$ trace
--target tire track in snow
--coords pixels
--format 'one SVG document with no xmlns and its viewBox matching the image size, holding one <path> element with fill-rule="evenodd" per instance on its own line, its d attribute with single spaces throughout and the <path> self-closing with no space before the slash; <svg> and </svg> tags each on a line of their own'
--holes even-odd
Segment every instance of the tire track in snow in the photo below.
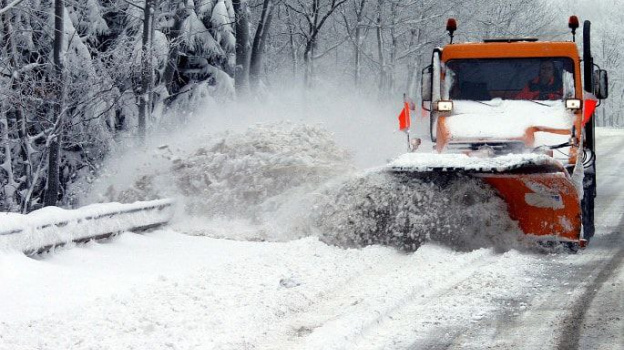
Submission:
<svg viewBox="0 0 624 350">
<path fill-rule="evenodd" d="M 491 263 L 492 255 L 490 250 L 458 255 L 462 261 L 458 264 L 457 258 L 441 255 L 439 251 L 444 248 L 434 247 L 433 257 L 442 260 L 432 261 L 434 266 L 418 265 L 428 261 L 427 256 L 419 257 L 418 252 L 390 268 L 387 264 L 383 264 L 359 276 L 344 288 L 334 289 L 311 304 L 305 309 L 294 314 L 276 327 L 273 332 L 271 344 L 260 348 L 334 349 L 343 347 L 345 343 L 355 344 L 361 341 L 364 335 L 378 328 L 385 318 L 390 317 L 407 304 L 427 304 L 433 302 L 436 296 L 450 290 L 456 285 L 468 279 L 477 271 L 484 266 Z M 434 267 L 433 271 L 441 270 L 438 274 L 420 273 Z M 279 345 L 274 342 L 280 338 L 284 339 Z M 403 291 L 399 294 L 396 290 L 402 286 Z M 412 279 L 413 283 L 405 282 Z"/>
<path fill-rule="evenodd" d="M 621 247 L 614 255 L 601 269 L 594 281 L 586 287 L 586 290 L 576 301 L 570 312 L 564 320 L 561 330 L 560 340 L 556 348 L 558 350 L 567 350 L 578 349 L 581 336 L 582 326 L 584 324 L 585 316 L 598 292 L 602 288 L 604 284 L 624 262 L 624 247 Z M 622 246 L 622 239 L 613 241 L 612 244 Z M 620 236 L 621 232 L 612 233 Z M 624 220 L 620 225 L 624 225 Z"/>
<path fill-rule="evenodd" d="M 440 335 L 445 344 L 433 343 L 431 348 L 439 349 L 446 348 L 477 349 L 485 348 L 492 349 L 578 349 L 585 325 L 584 319 L 594 299 L 604 284 L 622 264 L 624 259 L 624 248 L 612 249 L 624 245 L 621 232 L 624 228 L 624 218 L 619 204 L 624 196 L 620 190 L 607 190 L 597 200 L 597 208 L 602 209 L 597 216 L 597 223 L 600 227 L 589 248 L 578 255 L 546 257 L 538 260 L 543 263 L 548 272 L 546 279 L 542 278 L 548 284 L 544 294 L 536 295 L 527 301 L 531 306 L 518 315 L 498 314 L 494 322 L 480 326 L 481 329 L 470 330 L 467 335 L 453 329 L 440 331 Z M 614 167 L 607 167 L 607 171 L 600 173 L 602 181 L 619 169 L 617 158 L 608 163 Z M 614 187 L 620 189 L 623 185 L 612 183 Z M 477 341 L 469 339 L 472 335 Z"/>
<path fill-rule="evenodd" d="M 501 297 L 501 290 L 514 282 L 510 280 L 504 280 L 505 276 L 499 274 L 500 265 L 516 265 L 518 252 L 511 252 L 506 255 L 492 255 L 485 261 L 471 266 L 468 270 L 458 267 L 457 278 L 448 279 L 443 276 L 438 277 L 442 282 L 417 298 L 409 300 L 379 317 L 376 323 L 370 323 L 368 328 L 364 328 L 356 348 L 361 349 L 441 349 L 451 347 L 457 338 L 469 328 L 487 321 L 489 316 L 501 309 L 505 310 L 509 307 L 506 299 Z"/>
<path fill-rule="evenodd" d="M 623 195 L 621 191 L 607 189 L 596 204 L 601 209 L 596 221 L 600 228 L 588 249 L 576 255 L 539 259 L 549 272 L 544 282 L 549 283 L 544 294 L 535 295 L 529 302 L 531 306 L 519 315 L 498 314 L 494 323 L 481 325 L 481 329 L 469 330 L 467 335 L 456 329 L 441 330 L 438 335 L 443 342 L 432 342 L 431 348 L 440 349 L 445 348 L 478 349 L 486 347 L 490 349 L 577 349 L 584 330 L 586 314 L 591 306 L 592 302 L 604 284 L 622 265 L 624 258 L 624 248 L 612 249 L 624 244 L 621 233 L 624 228 L 624 219 L 620 205 Z M 617 166 L 609 167 L 601 174 L 601 181 L 617 172 L 619 160 L 613 159 L 609 164 Z M 622 188 L 621 184 L 613 182 L 612 187 Z M 477 336 L 477 342 L 468 338 Z M 610 161 L 607 155 L 605 161 Z"/>
<path fill-rule="evenodd" d="M 565 259 L 577 256 L 549 256 L 542 258 L 536 257 L 535 265 L 545 264 L 546 275 L 541 276 L 539 272 L 533 277 L 540 287 L 531 293 L 523 293 L 522 289 L 515 291 L 505 300 L 491 300 L 489 306 L 494 306 L 495 310 L 477 322 L 472 321 L 435 329 L 425 338 L 411 344 L 409 349 L 532 349 L 576 349 L 582 334 L 583 318 L 576 311 L 588 307 L 600 287 L 609 276 L 622 262 L 624 247 L 611 259 L 604 260 L 603 256 L 595 255 L 581 266 L 568 264 Z M 483 295 L 476 293 L 466 295 L 466 304 L 476 303 Z M 598 277 L 588 285 L 586 281 L 591 278 L 593 272 L 600 270 Z M 520 279 L 529 275 L 517 270 L 511 271 Z M 566 310 L 571 305 L 576 305 L 566 318 Z M 588 269 L 586 267 L 600 265 L 595 269 Z M 602 244 L 606 246 L 614 242 L 609 241 Z M 524 268 L 531 273 L 531 266 Z M 575 333 L 576 339 L 568 337 Z M 593 296 L 587 297 L 590 291 Z M 500 280 L 504 284 L 508 281 Z"/>
<path fill-rule="evenodd" d="M 592 307 L 592 303 L 605 284 L 624 263 L 624 251 L 622 235 L 624 231 L 624 211 L 616 206 L 621 206 L 622 200 L 621 189 L 624 187 L 620 172 L 623 162 L 619 151 L 624 146 L 624 142 L 620 141 L 607 148 L 603 148 L 598 157 L 598 176 L 599 196 L 604 195 L 603 200 L 596 202 L 597 209 L 601 209 L 598 222 L 609 231 L 609 221 L 614 219 L 613 215 L 618 216 L 619 222 L 615 227 L 611 226 L 611 233 L 604 236 L 605 242 L 599 242 L 608 247 L 619 247 L 607 261 L 601 265 L 599 272 L 593 281 L 585 287 L 585 291 L 576 300 L 568 315 L 563 320 L 558 343 L 556 349 L 561 350 L 566 349 L 579 349 L 580 341 L 583 335 L 583 328 L 588 311 Z M 614 186 L 619 190 L 613 191 Z M 588 249 L 592 250 L 592 244 Z"/>
<path fill-rule="evenodd" d="M 460 298 L 463 302 L 460 309 L 455 309 L 447 305 L 448 312 L 453 312 L 460 316 L 455 318 L 454 323 L 447 323 L 437 327 L 418 340 L 412 340 L 407 347 L 399 347 L 413 350 L 422 349 L 483 349 L 486 343 L 496 337 L 501 325 L 511 322 L 519 315 L 519 311 L 527 307 L 530 294 L 539 294 L 544 287 L 525 281 L 531 272 L 540 269 L 540 263 L 534 260 L 533 256 L 515 252 L 516 256 L 512 256 L 507 259 L 501 256 L 491 264 L 480 268 L 465 285 L 459 284 L 449 291 L 449 298 L 444 299 L 444 294 L 440 296 L 438 302 L 442 304 Z M 416 309 L 413 313 L 414 318 L 418 319 L 418 314 Z M 477 310 L 476 315 L 465 310 Z M 499 349 L 507 349 L 514 347 L 505 347 Z M 383 345 L 375 348 L 382 349 Z"/>
<path fill-rule="evenodd" d="M 526 308 L 513 308 L 507 312 L 494 313 L 494 320 L 471 328 L 464 334 L 460 334 L 448 349 L 532 349 L 575 349 L 559 343 L 566 343 L 574 330 L 569 329 L 568 318 L 577 303 L 589 289 L 593 290 L 595 278 L 610 260 L 611 253 L 605 257 L 604 252 L 608 252 L 613 238 L 618 237 L 614 234 L 602 236 L 599 245 L 594 245 L 597 251 L 586 251 L 577 255 L 558 254 L 535 258 L 535 264 L 543 266 L 543 271 L 536 271 L 531 278 L 541 287 L 530 295 L 514 292 L 515 301 L 527 304 Z M 510 275 L 517 272 L 510 270 Z"/>
<path fill-rule="evenodd" d="M 585 316 L 578 345 L 578 349 L 620 350 L 624 348 L 624 264 L 621 264 L 614 272 L 603 284 L 601 289 L 599 289 L 588 310 Z"/>
</svg>

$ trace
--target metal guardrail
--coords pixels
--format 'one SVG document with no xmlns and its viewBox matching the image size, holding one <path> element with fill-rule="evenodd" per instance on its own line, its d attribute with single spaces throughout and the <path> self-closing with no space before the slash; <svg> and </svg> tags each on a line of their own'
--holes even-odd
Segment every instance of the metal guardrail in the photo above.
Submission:
<svg viewBox="0 0 624 350">
<path fill-rule="evenodd" d="M 113 204 L 110 209 L 95 207 L 93 206 L 66 211 L 71 218 L 66 218 L 33 224 L 25 224 L 20 227 L 14 227 L 2 230 L 0 216 L 0 250 L 18 250 L 28 255 L 35 255 L 72 242 L 78 243 L 98 239 L 104 239 L 125 231 L 142 231 L 164 225 L 172 218 L 174 211 L 174 201 L 170 199 L 143 202 L 138 202 L 130 204 Z M 24 215 L 25 222 L 28 222 L 28 215 Z"/>
</svg>

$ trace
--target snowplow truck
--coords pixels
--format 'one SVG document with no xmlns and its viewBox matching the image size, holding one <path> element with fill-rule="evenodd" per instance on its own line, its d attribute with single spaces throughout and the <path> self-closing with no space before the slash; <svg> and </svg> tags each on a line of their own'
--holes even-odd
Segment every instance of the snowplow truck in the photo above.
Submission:
<svg viewBox="0 0 624 350">
<path fill-rule="evenodd" d="M 430 121 L 430 135 L 435 154 L 407 153 L 390 164 L 391 171 L 416 176 L 434 173 L 459 173 L 480 178 L 492 187 L 505 202 L 510 216 L 525 234 L 541 242 L 562 243 L 576 249 L 586 246 L 594 232 L 594 202 L 596 195 L 596 155 L 594 109 L 608 96 L 607 73 L 593 62 L 590 44 L 590 21 L 583 22 L 582 58 L 574 38 L 580 21 L 573 15 L 569 22 L 573 40 L 556 42 L 527 38 L 486 39 L 482 42 L 453 43 L 453 34 L 457 27 L 454 19 L 448 20 L 447 27 L 451 39 L 449 44 L 434 50 L 431 65 L 422 70 L 422 110 Z"/>
</svg>

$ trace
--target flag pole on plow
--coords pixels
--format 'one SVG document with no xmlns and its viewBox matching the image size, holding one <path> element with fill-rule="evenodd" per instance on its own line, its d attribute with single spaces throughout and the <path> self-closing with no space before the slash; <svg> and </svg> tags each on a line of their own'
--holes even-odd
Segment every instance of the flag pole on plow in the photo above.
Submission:
<svg viewBox="0 0 624 350">
<path fill-rule="evenodd" d="M 408 147 L 408 151 L 411 151 L 410 134 L 411 118 L 410 111 L 412 103 L 410 103 L 409 98 L 404 93 L 404 105 L 402 110 L 398 117 L 399 123 L 399 130 L 405 132 L 407 136 Z"/>
</svg>

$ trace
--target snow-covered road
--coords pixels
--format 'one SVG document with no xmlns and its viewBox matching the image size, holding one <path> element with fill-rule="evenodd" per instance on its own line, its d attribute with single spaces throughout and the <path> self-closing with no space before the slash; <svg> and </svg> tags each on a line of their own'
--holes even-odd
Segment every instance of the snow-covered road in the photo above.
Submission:
<svg viewBox="0 0 624 350">
<path fill-rule="evenodd" d="M 598 172 L 597 233 L 589 248 L 577 254 L 543 254 L 511 250 L 502 254 L 488 248 L 466 253 L 428 243 L 410 255 L 379 246 L 347 250 L 327 245 L 311 237 L 288 242 L 242 242 L 190 236 L 168 229 L 141 235 L 128 233 L 104 243 L 94 243 L 60 251 L 34 260 L 19 254 L 0 253 L 0 349 L 487 349 L 624 349 L 624 204 L 624 179 L 620 173 L 623 166 L 624 131 L 600 130 L 598 137 Z"/>
</svg>

